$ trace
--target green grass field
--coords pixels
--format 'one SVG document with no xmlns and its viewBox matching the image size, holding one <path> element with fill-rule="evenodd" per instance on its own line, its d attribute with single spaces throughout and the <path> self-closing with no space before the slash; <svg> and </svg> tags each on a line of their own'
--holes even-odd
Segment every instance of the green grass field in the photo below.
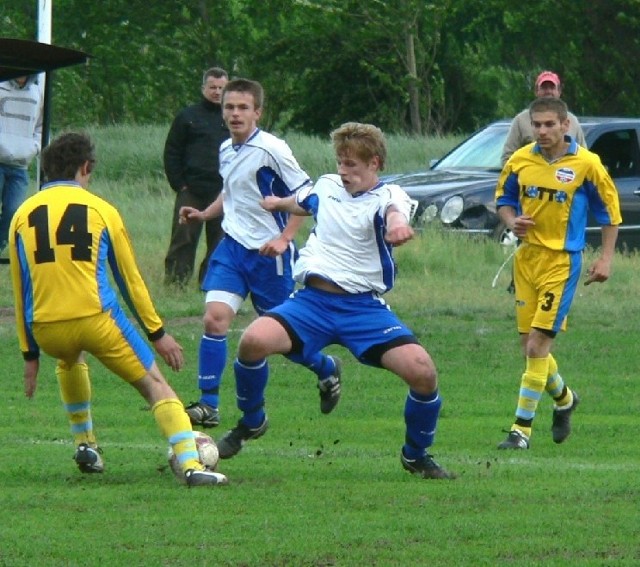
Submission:
<svg viewBox="0 0 640 567">
<path fill-rule="evenodd" d="M 582 288 L 574 302 L 568 332 L 559 337 L 554 351 L 564 378 L 582 396 L 571 437 L 562 445 L 553 444 L 550 433 L 552 402 L 542 399 L 529 452 L 498 452 L 495 447 L 511 424 L 523 363 L 514 326 L 513 297 L 507 293 L 508 268 L 493 289 L 490 284 L 505 255 L 497 244 L 426 232 L 396 252 L 401 275 L 387 300 L 414 331 L 436 360 L 444 404 L 433 454 L 440 463 L 460 475 L 455 481 L 424 481 L 411 476 L 400 468 L 399 451 L 403 441 L 404 384 L 388 373 L 359 365 L 341 346 L 327 349 L 344 360 L 343 398 L 332 415 L 322 416 L 312 373 L 274 356 L 266 402 L 272 428 L 263 438 L 249 443 L 237 457 L 219 465 L 231 481 L 228 487 L 189 490 L 177 484 L 166 463 L 166 447 L 141 397 L 90 358 L 94 390 L 93 417 L 108 469 L 103 475 L 82 476 L 72 461 L 73 448 L 56 387 L 53 360 L 42 357 L 38 392 L 32 401 L 23 396 L 22 363 L 15 337 L 8 266 L 0 266 L 0 400 L 0 471 L 2 502 L 0 509 L 0 566 L 166 565 L 281 566 L 361 566 L 640 565 L 639 456 L 634 434 L 640 412 L 638 385 L 639 258 L 617 256 L 611 281 Z M 181 374 L 162 368 L 185 402 L 195 399 L 198 339 L 201 333 L 202 296 L 194 286 L 182 292 L 162 287 L 162 268 L 173 201 L 159 179 L 141 174 L 126 180 L 96 177 L 96 190 L 117 204 L 128 222 L 140 266 L 168 328 L 184 346 L 188 364 Z M 218 437 L 238 420 L 229 365 L 222 388 L 222 424 L 212 435 Z M 253 314 L 246 305 L 231 332 L 230 353 Z"/>
</svg>

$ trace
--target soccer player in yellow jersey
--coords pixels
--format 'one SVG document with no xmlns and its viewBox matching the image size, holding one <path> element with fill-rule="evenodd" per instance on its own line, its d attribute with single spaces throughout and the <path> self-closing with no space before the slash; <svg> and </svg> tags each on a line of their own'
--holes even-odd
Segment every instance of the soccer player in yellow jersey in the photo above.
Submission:
<svg viewBox="0 0 640 567">
<path fill-rule="evenodd" d="M 566 104 L 560 99 L 538 98 L 529 106 L 535 141 L 515 152 L 505 165 L 498 182 L 496 196 L 499 217 L 522 241 L 514 260 L 515 297 L 517 325 L 527 365 L 522 378 L 514 423 L 505 441 L 498 445 L 498 449 L 528 449 L 533 421 L 539 400 L 545 390 L 555 400 L 551 430 L 554 443 L 561 443 L 569 436 L 571 429 L 570 419 L 579 402 L 578 395 L 564 384 L 551 350 L 557 332 L 566 328 L 566 319 L 581 276 L 587 214 L 591 212 L 602 228 L 602 244 L 599 256 L 588 269 L 585 284 L 605 281 L 609 278 L 621 216 L 617 191 L 613 182 L 597 155 L 578 145 L 567 133 L 569 122 Z"/>
<path fill-rule="evenodd" d="M 28 199 L 18 208 L 10 227 L 10 259 L 18 337 L 25 362 L 24 377 L 26 397 L 31 398 L 35 394 L 41 350 L 58 360 L 56 370 L 62 400 L 68 416 L 76 448 L 74 458 L 82 473 L 102 473 L 104 465 L 94 432 L 91 415 L 91 383 L 82 352 L 90 352 L 110 370 L 132 385 L 149 404 L 156 421 L 172 447 L 185 473 L 187 486 L 226 484 L 225 475 L 205 469 L 199 461 L 191 424 L 183 406 L 155 363 L 153 352 L 122 310 L 108 278 L 109 268 L 122 295 L 157 352 L 174 371 L 180 370 L 184 362 L 181 346 L 164 329 L 137 266 L 127 232 L 118 211 L 111 205 L 87 190 L 95 161 L 94 147 L 89 137 L 80 133 L 67 133 L 54 140 L 43 152 L 43 167 L 47 182 L 39 192 Z"/>
</svg>

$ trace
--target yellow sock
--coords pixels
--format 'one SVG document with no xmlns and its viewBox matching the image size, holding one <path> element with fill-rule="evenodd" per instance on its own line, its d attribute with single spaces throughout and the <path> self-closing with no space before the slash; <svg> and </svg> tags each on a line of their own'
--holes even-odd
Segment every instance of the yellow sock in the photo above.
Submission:
<svg viewBox="0 0 640 567">
<path fill-rule="evenodd" d="M 556 361 L 553 356 L 549 353 L 549 374 L 545 389 L 549 395 L 553 398 L 557 407 L 561 407 L 569 405 L 573 402 L 573 396 L 571 390 L 565 387 L 564 381 L 558 370 L 558 366 Z"/>
<path fill-rule="evenodd" d="M 185 412 L 183 404 L 177 398 L 169 398 L 157 402 L 151 409 L 155 419 L 164 435 L 172 447 L 179 464 L 185 472 L 190 469 L 203 470 L 203 466 L 200 462 L 193 432 L 189 418 Z"/>
<path fill-rule="evenodd" d="M 516 412 L 516 420 L 512 428 L 520 430 L 527 436 L 531 436 L 531 424 L 535 416 L 537 406 L 544 390 L 547 382 L 549 367 L 549 362 L 548 357 L 542 358 L 533 358 L 527 357 L 525 371 L 522 376 L 521 384 Z"/>
<path fill-rule="evenodd" d="M 64 408 L 67 413 L 75 445 L 86 443 L 94 447 L 96 446 L 96 439 L 94 434 L 91 413 L 91 386 L 87 363 L 75 363 L 69 369 L 63 362 L 59 361 L 56 367 L 56 372 L 60 393 Z"/>
</svg>

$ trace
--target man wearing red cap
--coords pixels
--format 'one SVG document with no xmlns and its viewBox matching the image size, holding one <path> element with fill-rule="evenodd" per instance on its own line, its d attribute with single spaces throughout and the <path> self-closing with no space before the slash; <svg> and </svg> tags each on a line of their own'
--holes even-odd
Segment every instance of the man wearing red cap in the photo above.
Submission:
<svg viewBox="0 0 640 567">
<path fill-rule="evenodd" d="M 525 145 L 534 141 L 533 133 L 529 111 L 528 107 L 517 115 L 512 122 L 508 135 L 503 148 L 502 157 L 503 166 L 509 158 L 516 150 Z M 556 73 L 547 70 L 540 73 L 535 81 L 534 92 L 537 98 L 560 98 L 562 91 L 561 82 L 559 77 Z M 575 115 L 569 112 L 568 116 L 570 121 L 569 129 L 566 133 L 576 140 L 578 144 L 586 148 L 586 143 L 582 129 Z"/>
</svg>

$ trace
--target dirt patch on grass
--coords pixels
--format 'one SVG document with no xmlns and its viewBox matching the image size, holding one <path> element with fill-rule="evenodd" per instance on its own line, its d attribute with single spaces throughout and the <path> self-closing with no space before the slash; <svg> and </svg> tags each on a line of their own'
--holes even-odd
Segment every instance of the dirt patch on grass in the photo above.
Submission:
<svg viewBox="0 0 640 567">
<path fill-rule="evenodd" d="M 0 322 L 7 323 L 5 322 L 13 321 L 14 319 L 14 308 L 12 307 L 0 307 Z"/>
</svg>

